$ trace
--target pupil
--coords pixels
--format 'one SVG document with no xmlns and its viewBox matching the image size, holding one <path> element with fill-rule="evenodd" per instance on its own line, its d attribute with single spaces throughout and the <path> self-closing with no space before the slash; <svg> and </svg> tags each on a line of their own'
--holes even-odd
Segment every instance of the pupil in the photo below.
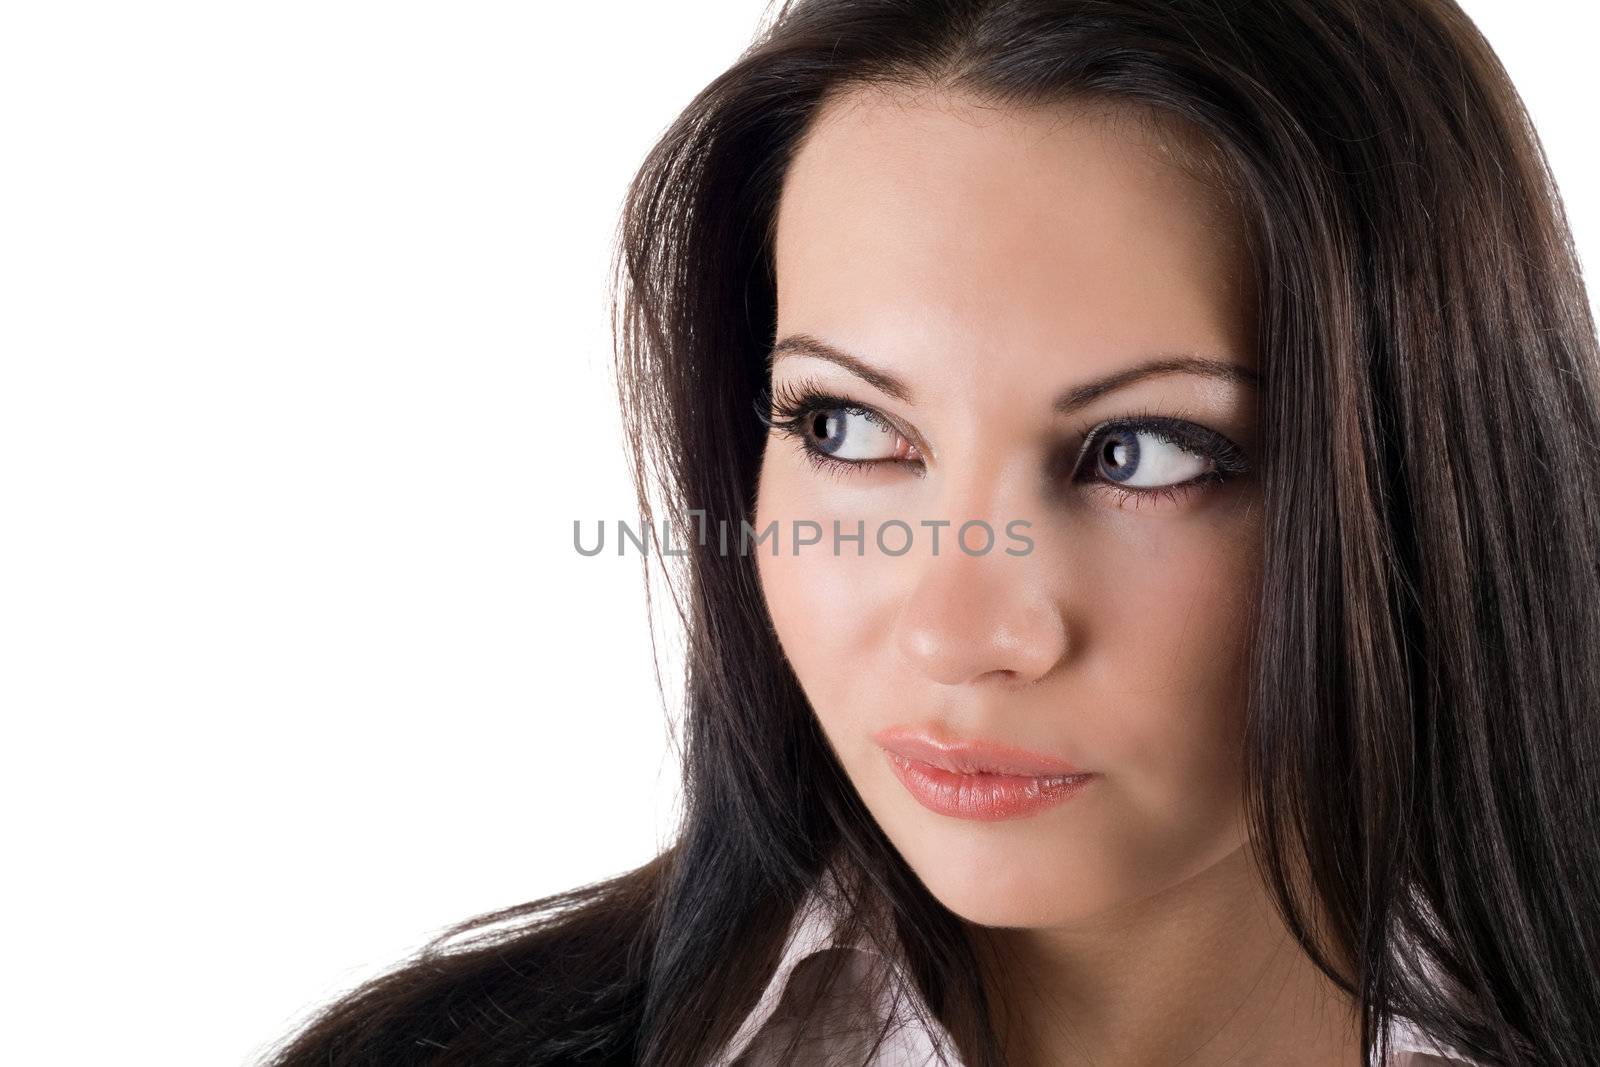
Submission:
<svg viewBox="0 0 1600 1067">
<path fill-rule="evenodd" d="M 822 440 L 824 444 L 831 442 L 837 435 L 837 427 L 832 425 L 838 421 L 831 413 L 823 412 L 817 414 L 813 420 L 813 430 Z"/>
<path fill-rule="evenodd" d="M 1101 457 L 1108 460 L 1111 468 L 1106 474 L 1114 480 L 1124 480 L 1129 477 L 1137 464 L 1139 453 L 1136 435 L 1124 431 L 1109 439 Z"/>
</svg>

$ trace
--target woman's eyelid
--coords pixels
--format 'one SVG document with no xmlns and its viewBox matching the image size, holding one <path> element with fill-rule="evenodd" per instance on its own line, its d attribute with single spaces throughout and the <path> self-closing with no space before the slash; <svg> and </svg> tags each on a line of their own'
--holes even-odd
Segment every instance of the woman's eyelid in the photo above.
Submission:
<svg viewBox="0 0 1600 1067">
<path fill-rule="evenodd" d="M 1186 448 L 1203 443 L 1209 437 L 1232 443 L 1232 436 L 1215 426 L 1220 420 L 1204 410 L 1183 406 L 1141 405 L 1120 410 L 1116 414 L 1078 420 L 1066 438 L 1078 441 L 1085 447 L 1107 431 L 1124 428 L 1160 435 L 1162 430 L 1168 430 L 1176 439 L 1174 443 Z"/>
</svg>

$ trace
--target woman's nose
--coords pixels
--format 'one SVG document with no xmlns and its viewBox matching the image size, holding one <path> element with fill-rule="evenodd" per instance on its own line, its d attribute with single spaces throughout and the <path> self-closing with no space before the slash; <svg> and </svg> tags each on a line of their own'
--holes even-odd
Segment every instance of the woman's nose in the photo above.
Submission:
<svg viewBox="0 0 1600 1067">
<path fill-rule="evenodd" d="M 1014 686 L 1032 683 L 1049 674 L 1068 652 L 1068 638 L 1064 615 L 1037 571 L 1025 557 L 1011 556 L 998 548 L 984 555 L 969 554 L 958 547 L 949 552 L 942 545 L 937 556 L 925 552 L 916 562 L 921 571 L 895 617 L 895 641 L 902 654 L 926 677 L 946 685 L 992 681 Z"/>
</svg>

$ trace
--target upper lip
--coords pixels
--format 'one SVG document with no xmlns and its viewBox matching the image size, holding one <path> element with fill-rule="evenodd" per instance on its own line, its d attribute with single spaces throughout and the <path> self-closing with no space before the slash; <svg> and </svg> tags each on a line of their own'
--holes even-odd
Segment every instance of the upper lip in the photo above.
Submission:
<svg viewBox="0 0 1600 1067">
<path fill-rule="evenodd" d="M 875 741 L 888 752 L 957 773 L 987 773 L 1030 777 L 1089 774 L 1059 758 L 1012 746 L 976 739 L 955 739 L 941 736 L 926 728 L 890 727 L 873 735 Z"/>
</svg>

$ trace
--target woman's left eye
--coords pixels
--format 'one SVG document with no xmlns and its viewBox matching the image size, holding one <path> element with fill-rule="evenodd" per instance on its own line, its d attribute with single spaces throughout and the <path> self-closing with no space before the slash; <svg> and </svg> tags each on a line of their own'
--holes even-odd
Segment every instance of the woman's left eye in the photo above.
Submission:
<svg viewBox="0 0 1600 1067">
<path fill-rule="evenodd" d="M 1173 498 L 1242 475 L 1250 469 L 1241 449 L 1213 430 L 1183 420 L 1143 416 L 1101 425 L 1088 438 L 1074 477 L 1112 493 L 1121 501 L 1139 503 L 1146 499 Z"/>
</svg>

